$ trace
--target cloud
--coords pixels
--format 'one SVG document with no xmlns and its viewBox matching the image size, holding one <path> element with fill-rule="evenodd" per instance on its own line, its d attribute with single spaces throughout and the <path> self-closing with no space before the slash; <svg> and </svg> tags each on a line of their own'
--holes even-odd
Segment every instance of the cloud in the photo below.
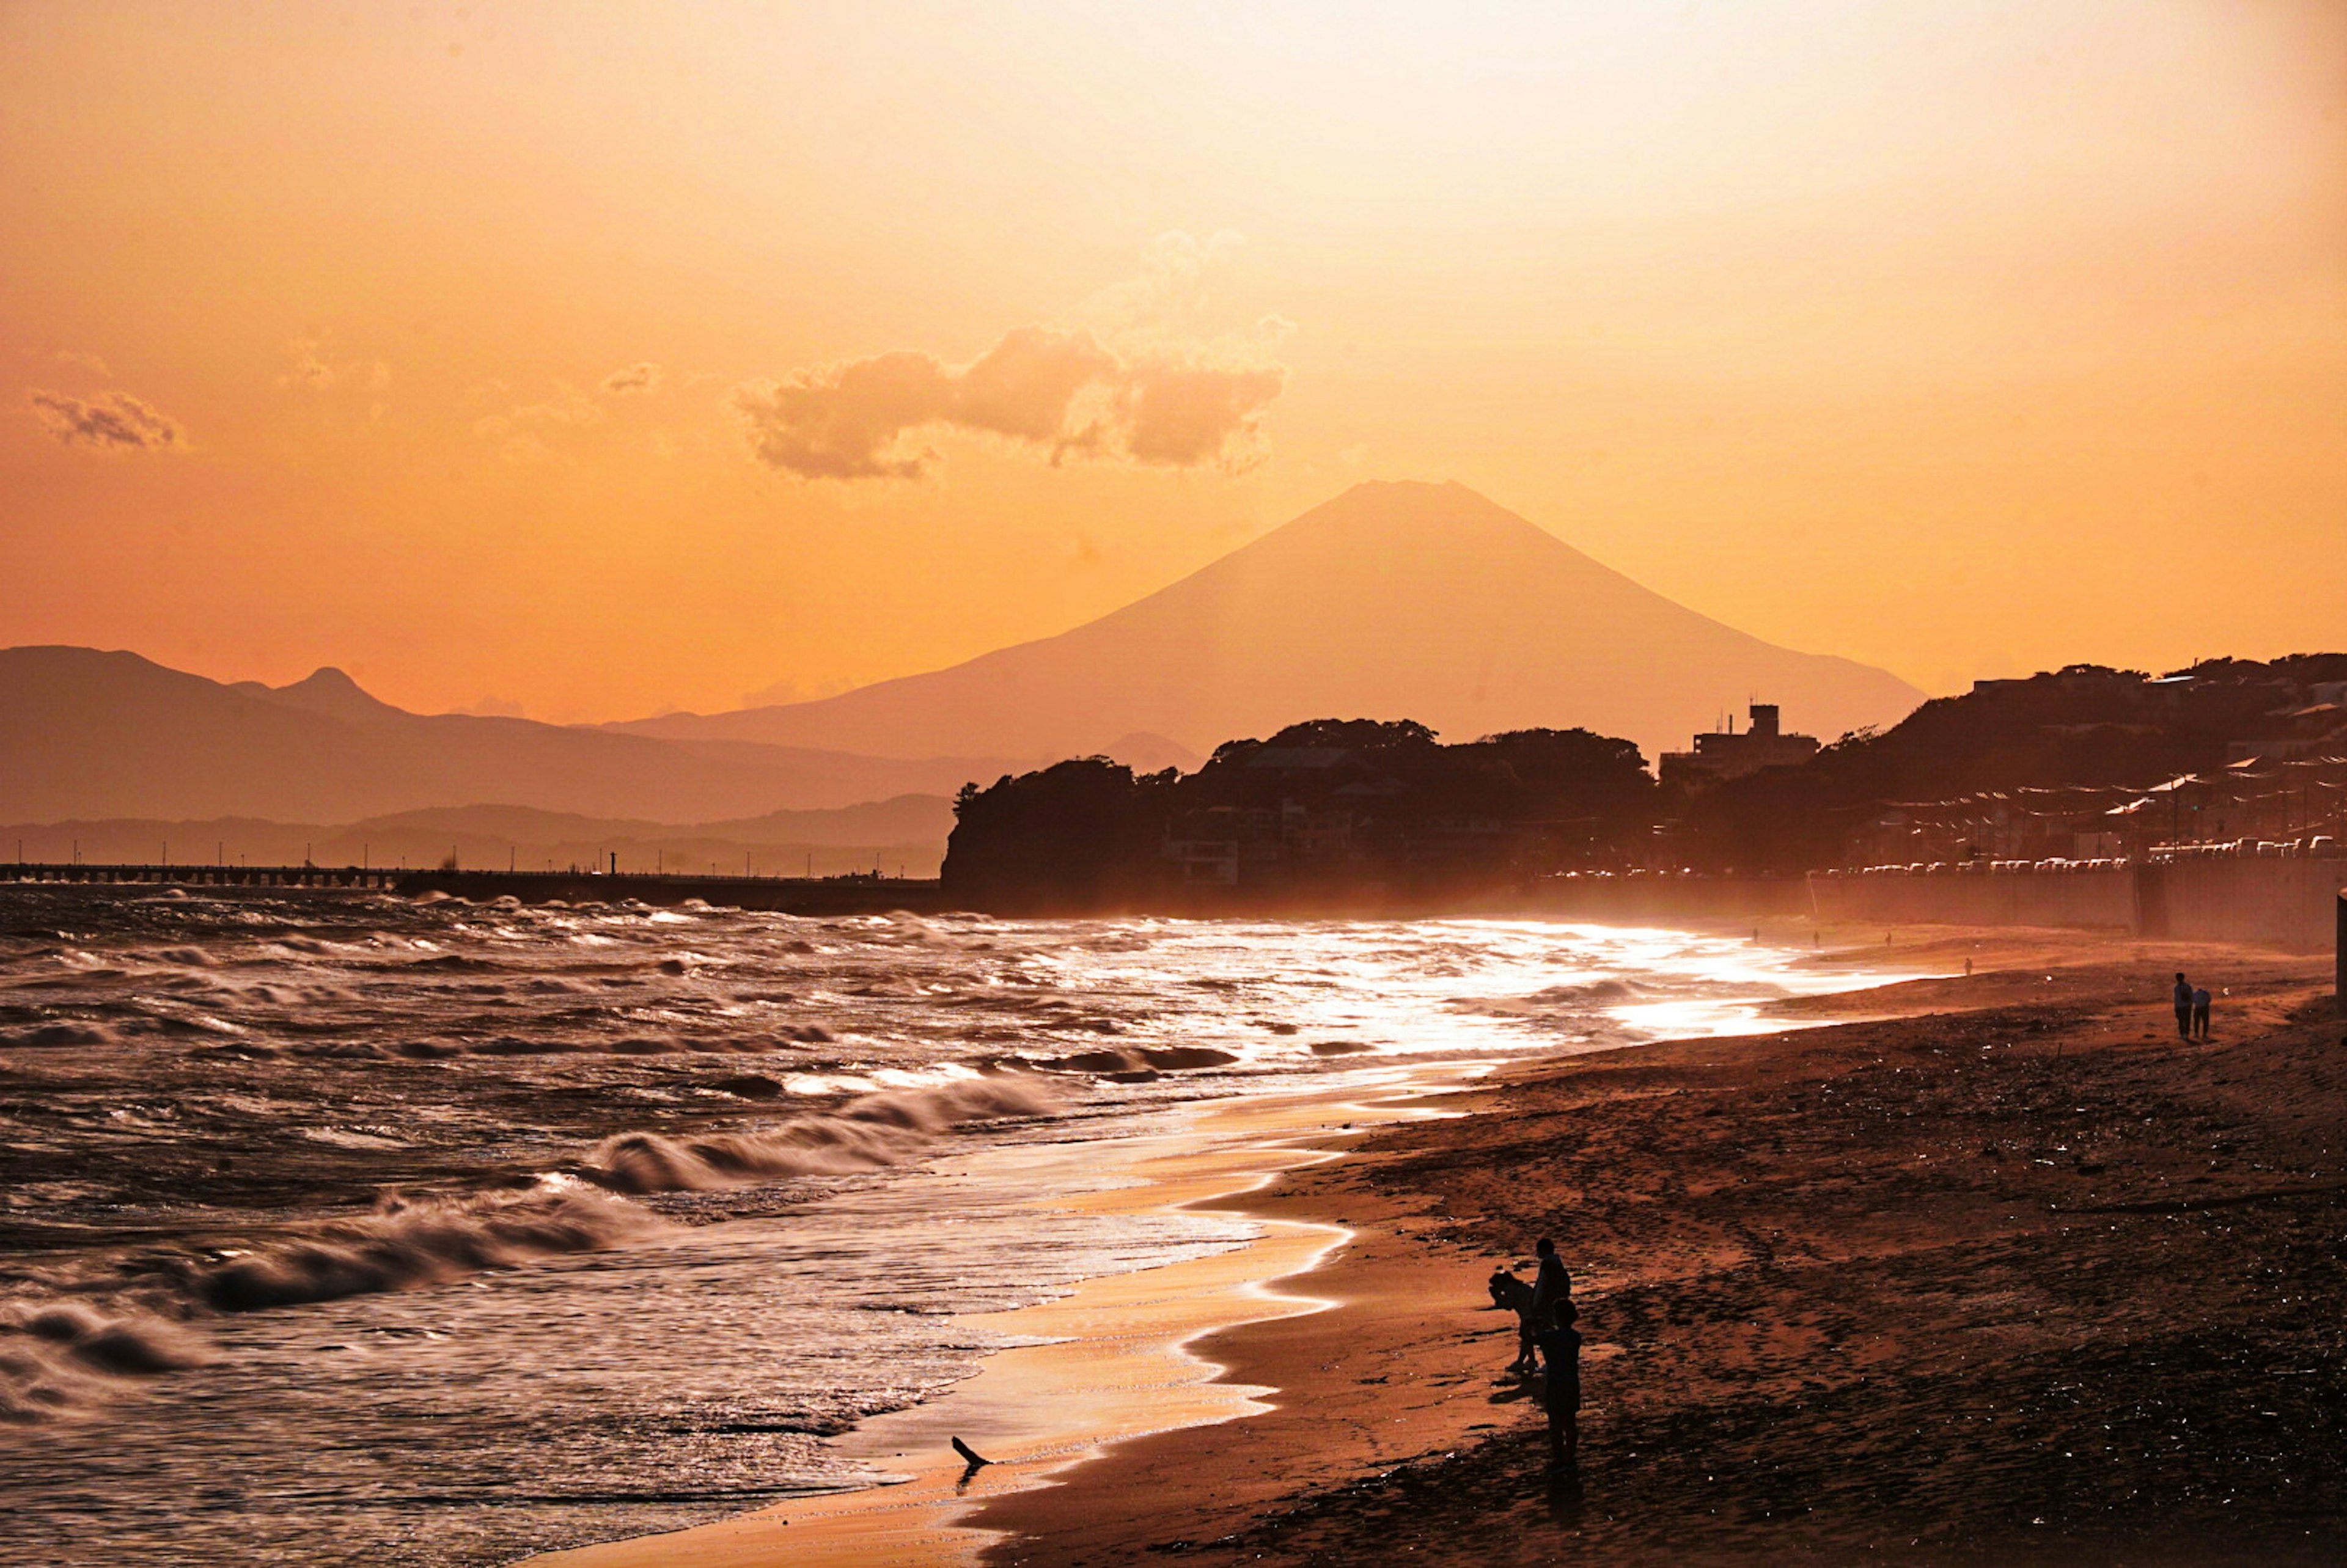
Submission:
<svg viewBox="0 0 2347 1568">
<path fill-rule="evenodd" d="M 183 452 L 190 446 L 181 426 L 144 401 L 121 391 L 108 391 L 88 401 L 60 393 L 35 388 L 27 397 L 35 418 L 53 438 L 64 445 L 109 452 L 138 451 Z"/>
<path fill-rule="evenodd" d="M 800 373 L 783 382 L 747 383 L 735 389 L 733 404 L 747 423 L 753 452 L 766 466 L 807 479 L 917 478 L 925 474 L 938 456 L 916 439 L 924 430 L 956 430 L 996 436 L 1041 451 L 1056 463 L 1071 456 L 1126 459 L 1152 466 L 1243 467 L 1259 459 L 1261 416 L 1286 386 L 1286 367 L 1267 363 L 1221 363 L 1211 354 L 1128 359 L 1106 349 L 1091 333 L 1032 326 L 1015 329 L 971 364 L 955 369 L 927 354 L 899 352 Z"/>
<path fill-rule="evenodd" d="M 1142 366 L 1133 376 L 1126 445 L 1134 459 L 1153 465 L 1189 466 L 1225 458 L 1241 438 L 1257 439 L 1259 415 L 1284 389 L 1286 371 L 1278 367 L 1243 370 L 1161 365 Z"/>
<path fill-rule="evenodd" d="M 656 391 L 661 382 L 661 366 L 645 361 L 614 372 L 601 382 L 600 389 L 606 395 L 618 395 Z"/>
<path fill-rule="evenodd" d="M 110 376 L 112 372 L 107 361 L 97 354 L 67 348 L 56 350 L 52 357 L 57 364 L 88 372 L 100 376 Z"/>
<path fill-rule="evenodd" d="M 659 388 L 662 374 L 661 366 L 645 361 L 614 372 L 600 381 L 591 395 L 569 383 L 557 380 L 549 395 L 539 402 L 518 405 L 475 420 L 471 428 L 477 436 L 500 442 L 504 457 L 516 462 L 554 461 L 559 454 L 550 441 L 564 432 L 573 433 L 607 423 L 612 417 L 600 400 L 646 395 Z M 492 381 L 473 388 L 464 399 L 470 404 L 510 395 L 511 389 L 503 381 Z"/>
<path fill-rule="evenodd" d="M 472 426 L 475 436 L 501 442 L 502 455 L 511 462 L 549 461 L 556 454 L 541 436 L 560 430 L 576 430 L 602 423 L 607 415 L 593 399 L 567 384 L 557 382 L 553 394 L 544 401 L 479 418 Z"/>
<path fill-rule="evenodd" d="M 760 463 L 803 479 L 919 478 L 938 460 L 922 434 L 951 431 L 995 436 L 1059 462 L 1076 456 L 1166 466 L 1249 466 L 1264 456 L 1261 419 L 1285 387 L 1287 372 L 1268 353 L 1293 327 L 1269 316 L 1247 334 L 1208 338 L 1198 331 L 1208 267 L 1240 243 L 1237 236 L 1221 233 L 1203 241 L 1177 232 L 1152 244 L 1140 276 L 1100 292 L 1077 312 L 1084 325 L 1015 327 L 972 363 L 955 367 L 928 354 L 898 351 L 740 384 L 731 397 Z"/>
<path fill-rule="evenodd" d="M 384 360 L 355 360 L 335 364 L 326 358 L 330 346 L 330 334 L 313 330 L 298 336 L 285 346 L 291 361 L 288 369 L 276 379 L 278 386 L 323 394 L 339 387 L 380 391 L 389 385 L 393 367 Z"/>
</svg>

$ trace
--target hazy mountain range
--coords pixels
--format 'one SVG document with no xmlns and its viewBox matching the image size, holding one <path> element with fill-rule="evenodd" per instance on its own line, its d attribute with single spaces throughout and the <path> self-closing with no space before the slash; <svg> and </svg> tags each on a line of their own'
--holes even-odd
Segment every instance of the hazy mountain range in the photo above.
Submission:
<svg viewBox="0 0 2347 1568">
<path fill-rule="evenodd" d="M 1635 740 L 1653 756 L 1752 696 L 1780 703 L 1788 726 L 1824 735 L 1901 718 L 1922 695 L 1885 671 L 1776 647 L 1670 602 L 1460 486 L 1363 484 L 1163 590 L 1064 634 L 816 702 L 583 728 L 500 717 L 415 714 L 376 700 L 332 667 L 286 687 L 218 682 L 125 652 L 54 646 L 0 651 L 0 823 L 121 820 L 132 844 L 159 825 L 231 819 L 338 825 L 445 808 L 528 807 L 540 821 L 491 817 L 382 827 L 387 840 L 413 830 L 488 859 L 527 842 L 545 855 L 612 840 L 676 842 L 682 858 L 726 859 L 744 845 L 777 844 L 778 824 L 751 832 L 743 820 L 952 793 L 1066 756 L 1104 752 L 1140 768 L 1191 767 L 1217 743 L 1316 717 L 1414 718 L 1455 740 L 1512 728 L 1576 725 Z M 799 845 L 902 844 L 898 827 L 791 825 Z M 917 819 L 942 842 L 942 804 Z"/>
<path fill-rule="evenodd" d="M 1454 484 L 1364 483 L 1169 587 L 1070 632 L 995 651 L 949 669 L 882 682 L 818 701 L 706 715 L 672 714 L 612 727 L 665 739 L 753 741 L 894 757 L 969 752 L 1060 756 L 1090 753 L 1134 731 L 1165 736 L 1195 752 L 1317 716 L 1417 719 L 1452 741 L 1514 728 L 1581 726 L 1638 742 L 1651 759 L 1754 698 L 1780 703 L 1788 726 L 1830 739 L 1860 725 L 1896 723 L 1924 695 L 1891 673 L 1844 659 L 1783 650 L 1671 602 L 1471 490 Z"/>
<path fill-rule="evenodd" d="M 224 684 L 156 664 L 133 653 L 35 646 L 0 652 L 0 820 L 251 817 L 297 823 L 341 823 L 429 807 L 502 803 L 598 817 L 687 823 L 753 816 L 781 809 L 832 808 L 911 794 L 950 796 L 962 784 L 1031 765 L 1032 759 L 1007 756 L 913 758 L 857 756 L 735 741 L 677 741 L 506 718 L 415 714 L 376 701 L 333 668 L 285 688 Z"/>
</svg>

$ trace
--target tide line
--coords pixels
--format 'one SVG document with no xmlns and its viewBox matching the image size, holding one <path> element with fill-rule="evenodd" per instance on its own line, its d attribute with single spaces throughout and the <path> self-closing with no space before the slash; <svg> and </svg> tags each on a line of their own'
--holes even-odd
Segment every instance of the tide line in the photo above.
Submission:
<svg viewBox="0 0 2347 1568">
<path fill-rule="evenodd" d="M 1092 1277 L 1055 1300 L 964 1320 L 1007 1337 L 1035 1340 L 987 1357 L 974 1375 L 928 1403 L 874 1418 L 837 1441 L 836 1451 L 909 1479 L 862 1490 L 817 1495 L 683 1531 L 531 1557 L 524 1568 L 962 1568 L 1001 1536 L 959 1522 L 985 1499 L 1039 1487 L 1121 1441 L 1171 1430 L 1239 1419 L 1276 1404 L 1278 1389 L 1218 1380 L 1225 1369 L 1194 1348 L 1204 1337 L 1238 1326 L 1317 1312 L 1329 1305 L 1298 1286 L 1354 1234 L 1341 1225 L 1248 1215 L 1261 1234 L 1240 1246 L 1132 1273 Z M 1376 1124 L 1456 1113 L 1425 1104 L 1426 1098 L 1471 1085 L 1488 1064 L 1457 1063 L 1379 1084 L 1212 1102 L 1181 1131 L 1111 1143 L 1061 1146 L 1041 1160 L 1081 1166 L 1095 1181 L 1104 1163 L 1130 1184 L 1036 1202 L 1035 1206 L 1105 1214 L 1140 1214 L 1212 1205 L 1246 1214 L 1243 1199 L 1292 1169 L 1344 1157 L 1328 1141 Z M 977 1153 L 969 1162 L 1039 1161 L 1032 1148 Z M 990 1462 L 968 1468 L 953 1449 L 957 1439 Z"/>
</svg>

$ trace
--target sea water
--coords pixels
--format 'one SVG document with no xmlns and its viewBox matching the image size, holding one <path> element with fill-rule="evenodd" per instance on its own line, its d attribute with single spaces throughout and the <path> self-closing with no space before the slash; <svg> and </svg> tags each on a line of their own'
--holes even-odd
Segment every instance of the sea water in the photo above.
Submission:
<svg viewBox="0 0 2347 1568">
<path fill-rule="evenodd" d="M 1250 1228 L 1233 1214 L 1110 1216 L 1056 1212 L 955 1155 L 1012 1141 L 1113 1143 L 1174 1124 L 1200 1102 L 1749 1026 L 1767 999 L 1851 985 L 1739 939 L 1527 920 L 1313 921 L 1007 920 L 974 916 L 811 918 L 699 907 L 472 905 L 374 894 L 0 886 L 0 1564 L 463 1564 L 685 1525 L 805 1492 L 880 1481 L 825 1442 L 865 1417 L 938 1396 L 998 1344 L 960 1318 L 1042 1299 L 1078 1280 L 1243 1244 Z"/>
</svg>

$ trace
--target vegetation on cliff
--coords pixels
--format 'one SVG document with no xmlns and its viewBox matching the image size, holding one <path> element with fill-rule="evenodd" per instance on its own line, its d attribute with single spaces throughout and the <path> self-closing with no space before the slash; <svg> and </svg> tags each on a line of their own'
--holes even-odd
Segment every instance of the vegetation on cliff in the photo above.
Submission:
<svg viewBox="0 0 2347 1568">
<path fill-rule="evenodd" d="M 2103 821 L 2129 794 L 2188 774 L 2222 780 L 2259 759 L 2347 754 L 2347 653 L 2256 661 L 2216 660 L 2163 677 L 2082 664 L 1928 702 L 1890 731 L 1848 733 L 1804 764 L 1658 786 L 1633 743 L 1581 730 L 1520 730 L 1448 746 L 1419 723 L 1322 719 L 1220 746 L 1198 772 L 1140 774 L 1103 758 L 1081 759 L 961 792 L 944 874 L 948 886 L 978 898 L 1087 907 L 1245 897 L 1443 896 L 1568 872 L 1664 869 L 1788 876 L 1848 863 L 1910 808 L 1981 799 L 1979 831 L 1956 830 L 1954 856 L 1987 856 L 2006 840 L 2067 856 L 2077 838 L 2173 832 L 2185 813 Z M 2311 791 L 2301 786 L 2301 816 L 2321 817 Z M 2020 799 L 2065 791 L 2074 800 Z"/>
</svg>

